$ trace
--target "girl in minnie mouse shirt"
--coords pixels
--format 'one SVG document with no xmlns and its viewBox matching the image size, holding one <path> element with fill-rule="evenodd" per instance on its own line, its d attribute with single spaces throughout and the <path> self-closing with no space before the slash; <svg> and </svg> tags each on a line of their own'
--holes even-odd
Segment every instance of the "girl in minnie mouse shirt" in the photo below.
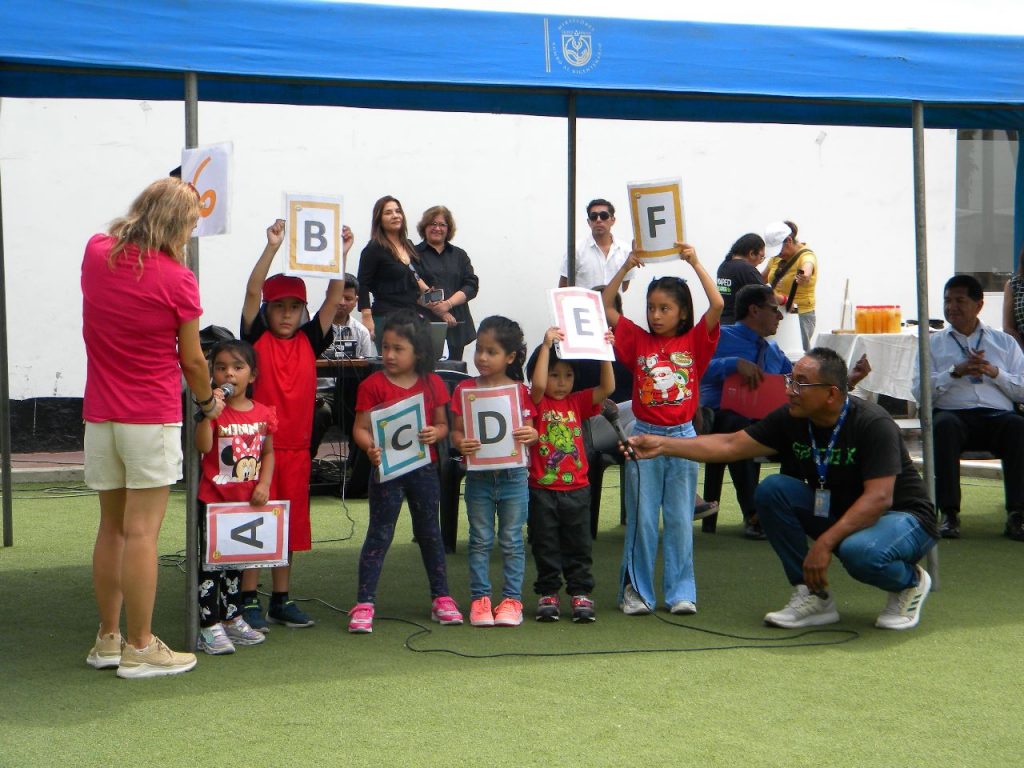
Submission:
<svg viewBox="0 0 1024 768">
<path fill-rule="evenodd" d="M 247 502 L 258 508 L 267 502 L 274 465 L 272 434 L 278 425 L 275 409 L 249 399 L 247 389 L 256 376 L 256 356 L 252 345 L 244 341 L 228 340 L 215 345 L 211 355 L 214 387 L 222 393 L 228 384 L 233 392 L 226 396 L 224 409 L 215 419 L 205 418 L 197 425 L 195 439 L 197 450 L 202 454 L 200 483 L 198 491 L 200 528 L 205 541 L 206 503 Z M 265 635 L 249 626 L 241 615 L 241 570 L 219 570 L 199 572 L 198 598 L 200 611 L 198 648 L 212 655 L 233 653 L 236 645 L 255 645 L 265 641 Z"/>
</svg>

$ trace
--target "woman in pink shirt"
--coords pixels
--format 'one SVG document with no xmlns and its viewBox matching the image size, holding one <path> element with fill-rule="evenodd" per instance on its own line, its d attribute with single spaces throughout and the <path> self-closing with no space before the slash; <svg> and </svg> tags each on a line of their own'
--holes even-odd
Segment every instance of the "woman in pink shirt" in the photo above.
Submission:
<svg viewBox="0 0 1024 768">
<path fill-rule="evenodd" d="M 99 633 L 86 661 L 96 669 L 116 667 L 119 678 L 139 678 L 181 673 L 194 668 L 195 655 L 173 652 L 150 631 L 157 583 L 157 541 L 172 484 L 181 478 L 181 374 L 185 377 L 203 414 L 213 418 L 223 407 L 223 396 L 214 397 L 199 338 L 200 307 L 197 279 L 185 265 L 185 247 L 199 216 L 199 198 L 193 187 L 173 177 L 150 184 L 133 202 L 127 214 L 111 223 L 108 234 L 93 236 L 87 245 L 82 265 L 83 333 L 87 356 L 87 376 L 83 405 L 85 423 L 85 480 L 99 495 L 101 518 L 93 556 L 93 582 L 100 618 Z M 126 634 L 123 639 L 119 629 L 122 604 L 126 613 Z"/>
</svg>

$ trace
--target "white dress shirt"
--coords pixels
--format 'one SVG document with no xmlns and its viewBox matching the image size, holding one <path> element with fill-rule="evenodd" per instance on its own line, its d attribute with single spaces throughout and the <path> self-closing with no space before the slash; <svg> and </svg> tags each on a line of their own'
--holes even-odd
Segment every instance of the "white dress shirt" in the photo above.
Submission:
<svg viewBox="0 0 1024 768">
<path fill-rule="evenodd" d="M 931 381 L 933 389 L 933 407 L 946 410 L 959 410 L 975 408 L 988 408 L 1008 411 L 1013 410 L 1015 402 L 1024 402 L 1024 355 L 1015 339 L 1005 333 L 979 322 L 975 329 L 967 338 L 949 326 L 930 336 L 931 364 Z M 951 368 L 967 359 L 966 350 L 982 349 L 986 361 L 999 369 L 995 379 L 983 374 L 980 378 L 965 376 L 956 378 L 951 375 Z M 920 384 L 918 371 L 915 367 L 913 390 L 915 396 L 920 402 Z"/>
<path fill-rule="evenodd" d="M 576 248 L 575 275 L 575 286 L 589 288 L 608 284 L 628 258 L 629 250 L 625 248 L 613 237 L 607 257 L 596 242 L 592 234 L 588 234 L 585 238 L 579 241 Z M 563 258 L 560 275 L 568 279 L 568 260 L 566 254 Z M 632 269 L 625 277 L 625 282 L 634 279 L 637 269 Z"/>
</svg>

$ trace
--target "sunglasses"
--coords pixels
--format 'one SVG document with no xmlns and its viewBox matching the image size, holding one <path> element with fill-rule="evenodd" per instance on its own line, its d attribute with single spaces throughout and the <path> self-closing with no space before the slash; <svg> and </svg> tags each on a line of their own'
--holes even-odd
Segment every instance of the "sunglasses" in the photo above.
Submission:
<svg viewBox="0 0 1024 768">
<path fill-rule="evenodd" d="M 611 215 L 608 211 L 599 211 L 595 212 L 592 212 L 588 214 L 589 221 L 596 221 L 599 219 L 603 221 L 610 219 Z"/>
</svg>

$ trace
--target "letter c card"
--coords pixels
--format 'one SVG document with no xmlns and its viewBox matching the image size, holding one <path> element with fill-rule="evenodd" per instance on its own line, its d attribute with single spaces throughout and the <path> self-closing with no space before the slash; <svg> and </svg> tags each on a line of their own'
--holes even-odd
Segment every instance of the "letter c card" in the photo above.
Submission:
<svg viewBox="0 0 1024 768">
<path fill-rule="evenodd" d="M 418 434 L 426 426 L 424 398 L 422 392 L 394 403 L 370 411 L 371 431 L 375 446 L 380 447 L 382 452 L 382 461 L 379 468 L 381 482 L 393 479 L 431 463 L 431 455 L 428 447 L 419 442 Z"/>
</svg>

